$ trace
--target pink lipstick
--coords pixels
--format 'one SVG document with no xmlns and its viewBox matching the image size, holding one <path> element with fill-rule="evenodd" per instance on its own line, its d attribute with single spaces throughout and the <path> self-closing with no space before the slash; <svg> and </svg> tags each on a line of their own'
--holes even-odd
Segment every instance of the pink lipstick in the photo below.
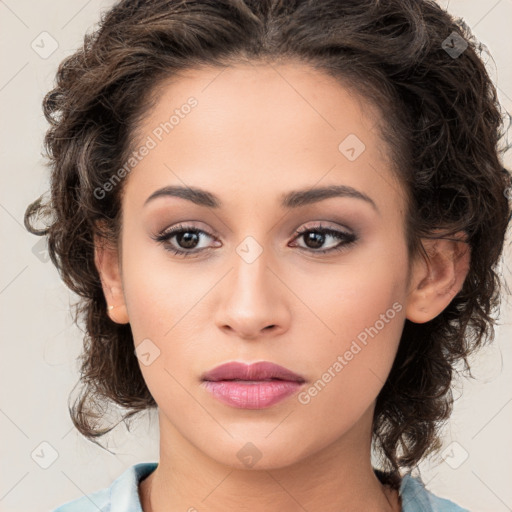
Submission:
<svg viewBox="0 0 512 512">
<path fill-rule="evenodd" d="M 306 382 L 303 377 L 279 365 L 268 362 L 259 362 L 251 364 L 236 362 L 230 362 L 221 365 L 203 374 L 202 379 L 205 389 L 210 392 L 220 401 L 236 408 L 253 409 L 260 409 L 269 407 L 295 393 Z"/>
</svg>

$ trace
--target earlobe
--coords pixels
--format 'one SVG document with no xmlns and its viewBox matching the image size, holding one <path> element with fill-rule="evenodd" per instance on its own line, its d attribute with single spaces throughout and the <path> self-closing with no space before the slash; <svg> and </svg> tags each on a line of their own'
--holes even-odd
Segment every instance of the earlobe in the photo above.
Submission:
<svg viewBox="0 0 512 512">
<path fill-rule="evenodd" d="M 461 289 L 470 268 L 470 247 L 466 241 L 466 234 L 459 231 L 455 236 L 445 238 L 423 239 L 422 242 L 428 256 L 428 261 L 424 258 L 416 260 L 413 266 L 411 283 L 407 300 L 406 318 L 415 323 L 423 323 L 433 319 L 446 308 Z"/>
<path fill-rule="evenodd" d="M 100 276 L 103 291 L 107 304 L 107 313 L 113 322 L 126 325 L 129 321 L 123 291 L 118 252 L 117 248 L 111 246 L 105 238 L 95 235 L 94 238 L 95 264 Z"/>
<path fill-rule="evenodd" d="M 117 306 L 111 303 L 107 300 L 108 305 L 107 308 L 107 313 L 112 321 L 119 324 L 125 324 L 129 323 L 129 320 L 125 303 L 123 298 L 122 300 L 113 298 L 111 302 L 120 302 Z M 118 296 L 118 294 L 114 294 L 113 296 Z M 122 291 L 120 295 L 122 298 Z"/>
</svg>

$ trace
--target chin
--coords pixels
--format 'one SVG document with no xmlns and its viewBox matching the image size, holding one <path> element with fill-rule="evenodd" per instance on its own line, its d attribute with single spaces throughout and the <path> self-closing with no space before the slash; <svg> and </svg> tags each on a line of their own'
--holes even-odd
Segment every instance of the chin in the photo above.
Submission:
<svg viewBox="0 0 512 512">
<path fill-rule="evenodd" d="M 298 462 L 315 452 L 315 446 L 305 444 L 302 434 L 297 433 L 297 437 L 287 435 L 287 443 L 277 438 L 271 440 L 272 434 L 268 437 L 268 433 L 259 437 L 255 436 L 252 437 L 246 433 L 242 438 L 235 437 L 224 443 L 215 442 L 210 444 L 203 450 L 205 454 L 219 463 L 235 469 L 252 470 L 274 470 L 284 468 Z"/>
</svg>

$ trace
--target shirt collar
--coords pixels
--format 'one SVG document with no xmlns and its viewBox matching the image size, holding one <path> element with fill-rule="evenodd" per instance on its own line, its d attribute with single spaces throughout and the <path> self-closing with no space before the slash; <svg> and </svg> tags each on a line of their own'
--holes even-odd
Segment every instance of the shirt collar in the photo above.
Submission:
<svg viewBox="0 0 512 512">
<path fill-rule="evenodd" d="M 158 462 L 149 462 L 147 463 L 140 463 L 130 467 L 117 479 L 112 483 L 110 499 L 111 507 L 110 512 L 143 512 L 138 492 L 138 486 L 141 481 L 155 470 L 158 465 Z"/>
</svg>

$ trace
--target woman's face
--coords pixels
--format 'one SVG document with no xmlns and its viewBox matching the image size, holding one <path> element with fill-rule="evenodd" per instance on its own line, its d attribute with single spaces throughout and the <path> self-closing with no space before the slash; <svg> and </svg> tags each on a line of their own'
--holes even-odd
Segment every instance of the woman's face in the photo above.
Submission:
<svg viewBox="0 0 512 512">
<path fill-rule="evenodd" d="M 393 175 L 385 143 L 380 138 L 375 110 L 330 78 L 302 65 L 273 66 L 257 64 L 189 71 L 161 88 L 157 103 L 141 124 L 135 160 L 127 162 L 128 175 L 122 203 L 123 213 L 121 264 L 124 297 L 144 379 L 160 410 L 161 438 L 185 441 L 219 462 L 240 467 L 257 458 L 259 468 L 284 466 L 316 453 L 342 438 L 369 440 L 374 402 L 390 371 L 405 320 L 408 263 L 404 227 L 404 196 Z M 205 384 L 203 374 L 226 362 L 254 363 L 263 361 L 278 364 L 301 377 L 298 381 L 261 381 L 266 375 L 251 374 L 255 379 Z M 155 239 L 180 226 L 181 231 L 159 241 Z"/>
</svg>

